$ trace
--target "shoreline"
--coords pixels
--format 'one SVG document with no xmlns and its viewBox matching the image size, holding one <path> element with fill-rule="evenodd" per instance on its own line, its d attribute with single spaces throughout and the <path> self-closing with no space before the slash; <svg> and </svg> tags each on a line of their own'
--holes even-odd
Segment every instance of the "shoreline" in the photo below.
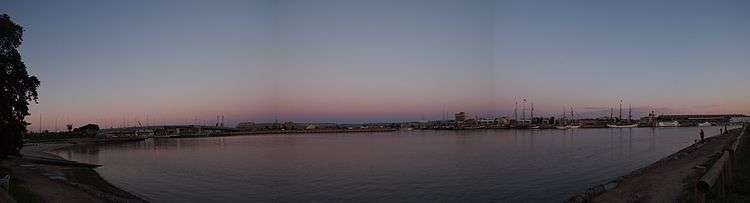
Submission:
<svg viewBox="0 0 750 203">
<path fill-rule="evenodd" d="M 405 129 L 388 128 L 384 129 L 341 129 L 319 130 L 277 130 L 255 131 L 245 131 L 227 132 L 204 135 L 206 134 L 198 135 L 178 135 L 166 137 L 158 137 L 161 138 L 195 138 L 218 137 L 247 136 L 268 136 L 285 135 L 324 134 L 329 133 L 333 134 L 346 133 L 364 133 L 395 132 L 402 131 L 406 132 L 411 131 L 467 131 L 490 130 L 526 130 L 530 131 L 551 130 L 559 131 L 574 130 L 577 130 L 575 129 L 540 128 L 472 128 L 450 129 L 434 129 L 430 128 L 426 129 L 421 129 L 417 128 L 413 129 Z M 576 129 L 612 129 L 621 130 L 629 129 L 662 128 L 666 129 L 677 128 L 694 128 L 699 126 L 677 126 L 673 127 L 637 127 L 621 128 L 599 127 L 582 127 Z M 738 125 L 729 125 L 729 127 L 735 127 Z M 713 127 L 723 127 L 721 126 L 710 126 Z"/>
<path fill-rule="evenodd" d="M 697 142 L 644 167 L 636 169 L 626 174 L 604 183 L 589 188 L 584 192 L 571 195 L 565 202 L 682 202 L 691 199 L 689 192 L 694 188 L 693 184 L 702 174 L 697 174 L 696 166 L 710 165 L 716 159 L 715 155 L 734 141 L 744 128 L 736 128 L 725 134 L 720 134 L 706 138 L 704 142 Z"/>
<path fill-rule="evenodd" d="M 78 146 L 89 145 L 100 145 L 107 144 L 107 142 L 98 142 L 94 139 L 88 138 L 80 138 L 63 141 L 32 143 L 26 144 L 21 152 L 24 156 L 20 158 L 14 157 L 1 163 L 6 168 L 16 168 L 11 170 L 15 180 L 17 169 L 25 170 L 27 166 L 31 164 L 55 169 L 62 172 L 63 180 L 59 180 L 56 176 L 50 176 L 48 171 L 37 172 L 31 175 L 40 177 L 50 185 L 62 182 L 63 187 L 79 191 L 70 195 L 80 195 L 84 192 L 89 197 L 81 197 L 77 200 L 85 200 L 85 202 L 147 202 L 144 198 L 117 187 L 102 178 L 100 174 L 93 169 L 99 165 L 86 164 L 69 160 L 56 155 L 61 152 Z M 704 145 L 707 145 L 716 140 L 724 141 L 733 139 L 740 130 L 732 129 L 728 135 L 717 135 L 707 138 L 705 143 L 695 143 L 644 167 L 635 170 L 625 175 L 619 176 L 613 180 L 603 184 L 592 187 L 584 193 L 571 197 L 567 202 L 576 202 L 574 199 L 582 195 L 587 196 L 593 200 L 600 199 L 603 193 L 610 193 L 614 190 L 620 189 L 624 184 L 632 179 L 640 177 L 656 168 L 664 167 L 674 160 L 684 158 L 697 150 L 705 149 Z M 225 135 L 219 136 L 207 136 L 211 137 L 238 136 L 269 135 L 300 134 L 300 131 L 295 133 L 286 133 L 270 134 L 266 133 Z M 36 194 L 46 193 L 32 187 L 31 191 Z M 394 130 L 382 130 L 374 132 L 391 132 Z M 24 182 L 21 175 L 17 181 Z M 15 166 L 9 166 L 8 162 Z"/>
<path fill-rule="evenodd" d="M 355 133 L 378 132 L 392 132 L 399 131 L 399 129 L 387 129 L 342 129 L 320 130 L 284 130 L 262 131 L 247 131 L 231 132 L 219 133 L 208 135 L 184 135 L 172 136 L 168 138 L 189 138 L 212 137 L 218 137 L 241 136 L 269 135 L 276 135 L 299 134 L 314 134 L 337 133 Z"/>
<path fill-rule="evenodd" d="M 145 199 L 112 184 L 103 178 L 94 168 L 100 166 L 67 160 L 54 153 L 82 145 L 99 144 L 89 139 L 74 139 L 65 142 L 43 143 L 34 143 L 25 145 L 21 151 L 22 157 L 12 157 L 2 162 L 3 167 L 9 169 L 12 176 L 18 186 L 26 189 L 38 197 L 44 202 L 54 202 L 62 200 L 73 202 L 147 202 Z"/>
</svg>

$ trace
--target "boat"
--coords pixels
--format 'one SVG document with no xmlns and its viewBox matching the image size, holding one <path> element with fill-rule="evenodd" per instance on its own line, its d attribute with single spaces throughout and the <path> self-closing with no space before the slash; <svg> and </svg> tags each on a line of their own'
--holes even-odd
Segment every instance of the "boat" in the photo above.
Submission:
<svg viewBox="0 0 750 203">
<path fill-rule="evenodd" d="M 577 123 L 575 119 L 575 115 L 572 107 L 570 107 L 570 111 L 571 119 L 569 122 L 565 122 L 569 124 L 559 126 L 555 126 L 556 129 L 576 129 L 581 127 L 581 125 L 580 124 L 576 125 L 573 124 L 576 123 Z M 563 120 L 565 117 L 565 112 L 563 112 Z"/>
<path fill-rule="evenodd" d="M 699 128 L 700 127 L 704 127 L 713 126 L 713 124 L 709 122 L 706 122 L 702 123 L 698 123 Z"/>
<path fill-rule="evenodd" d="M 612 128 L 633 128 L 638 126 L 638 124 L 607 124 L 607 127 Z"/>
<path fill-rule="evenodd" d="M 638 126 L 638 124 L 632 124 L 631 120 L 632 116 L 632 107 L 630 104 L 628 107 L 628 117 L 627 122 L 619 121 L 615 123 L 611 124 L 607 124 L 606 126 L 610 128 L 633 128 Z M 621 120 L 622 114 L 622 100 L 620 100 L 620 118 L 617 120 Z"/>
<path fill-rule="evenodd" d="M 575 129 L 580 128 L 580 125 L 566 125 L 564 126 L 557 126 L 554 128 L 561 129 Z"/>
<path fill-rule="evenodd" d="M 677 121 L 674 121 L 670 122 L 658 122 L 657 126 L 660 127 L 679 127 L 680 125 L 681 124 Z"/>
<path fill-rule="evenodd" d="M 540 126 L 531 126 L 527 128 L 531 129 L 539 129 L 542 127 Z"/>
</svg>

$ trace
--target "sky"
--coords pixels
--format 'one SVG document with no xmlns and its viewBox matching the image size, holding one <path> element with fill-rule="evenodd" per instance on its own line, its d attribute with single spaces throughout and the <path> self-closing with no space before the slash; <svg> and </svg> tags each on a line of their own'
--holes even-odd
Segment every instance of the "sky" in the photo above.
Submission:
<svg viewBox="0 0 750 203">
<path fill-rule="evenodd" d="M 639 113 L 654 109 L 661 113 L 750 113 L 750 97 L 746 90 L 750 73 L 750 2 L 739 0 L 626 1 L 432 0 L 358 0 L 126 1 L 65 1 L 5 0 L 0 3 L 0 13 L 6 13 L 25 29 L 21 53 L 29 71 L 41 80 L 39 104 L 32 104 L 31 129 L 62 129 L 65 123 L 77 125 L 96 122 L 104 127 L 143 124 L 214 124 L 217 115 L 223 115 L 228 126 L 244 121 L 265 122 L 277 120 L 303 122 L 369 122 L 441 119 L 461 110 L 485 117 L 509 115 L 518 101 L 534 102 L 536 115 L 555 115 L 572 106 L 578 112 L 606 112 L 620 101 L 633 106 Z"/>
</svg>

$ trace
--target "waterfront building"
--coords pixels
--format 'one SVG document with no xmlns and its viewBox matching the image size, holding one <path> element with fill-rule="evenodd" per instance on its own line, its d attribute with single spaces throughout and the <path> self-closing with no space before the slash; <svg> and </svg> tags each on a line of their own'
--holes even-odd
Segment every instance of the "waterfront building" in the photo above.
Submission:
<svg viewBox="0 0 750 203">
<path fill-rule="evenodd" d="M 253 122 L 242 122 L 238 124 L 236 128 L 241 130 L 254 129 L 255 125 L 255 123 Z"/>
<path fill-rule="evenodd" d="M 495 120 L 496 119 L 488 118 L 482 118 L 478 120 L 478 122 L 481 128 L 495 128 L 497 126 Z"/>
<path fill-rule="evenodd" d="M 454 115 L 455 117 L 455 121 L 458 122 L 462 122 L 466 121 L 469 117 L 469 115 L 465 112 L 459 112 Z"/>
<path fill-rule="evenodd" d="M 509 126 L 511 123 L 509 118 L 505 117 L 501 117 L 499 118 L 495 118 L 495 123 L 499 126 Z"/>
<path fill-rule="evenodd" d="M 244 122 L 237 125 L 238 130 L 244 131 L 248 131 L 269 130 L 276 130 L 281 129 L 281 125 L 277 123 L 260 123 L 248 122 Z"/>
</svg>

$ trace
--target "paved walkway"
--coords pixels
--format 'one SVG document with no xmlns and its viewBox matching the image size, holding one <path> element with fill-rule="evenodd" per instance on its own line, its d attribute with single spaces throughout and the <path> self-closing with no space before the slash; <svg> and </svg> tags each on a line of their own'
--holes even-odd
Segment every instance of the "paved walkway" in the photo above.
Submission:
<svg viewBox="0 0 750 203">
<path fill-rule="evenodd" d="M 689 201 L 689 196 L 693 189 L 694 181 L 698 179 L 702 174 L 698 174 L 694 167 L 706 163 L 714 156 L 719 153 L 735 139 L 739 132 L 739 128 L 731 131 L 726 135 L 715 136 L 707 139 L 706 142 L 695 144 L 653 164 L 642 170 L 640 174 L 632 175 L 623 179 L 617 187 L 602 194 L 594 198 L 592 202 L 685 202 Z"/>
</svg>

